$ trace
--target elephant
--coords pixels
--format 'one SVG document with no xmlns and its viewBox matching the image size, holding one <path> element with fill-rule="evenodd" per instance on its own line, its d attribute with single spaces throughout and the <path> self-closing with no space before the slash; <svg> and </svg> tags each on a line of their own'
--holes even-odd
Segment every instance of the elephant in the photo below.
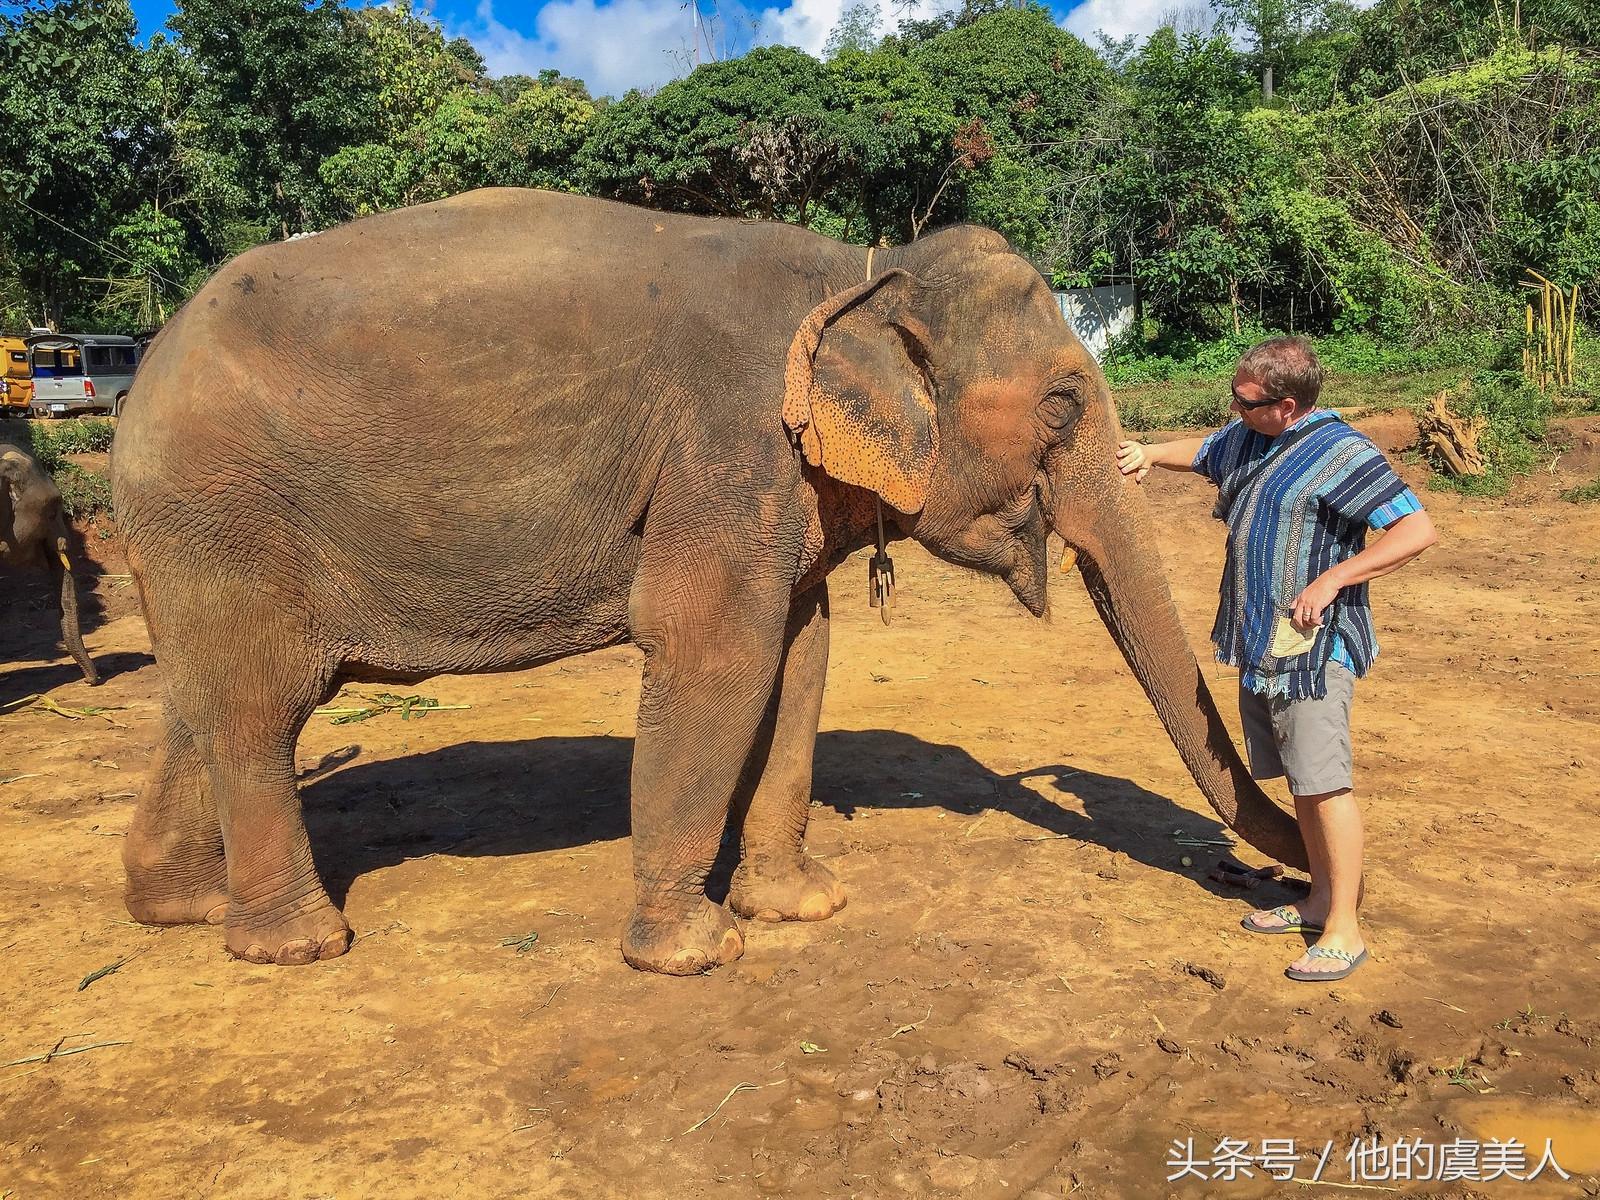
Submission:
<svg viewBox="0 0 1600 1200">
<path fill-rule="evenodd" d="M 81 638 L 77 587 L 69 554 L 70 541 L 61 496 L 52 479 L 33 457 L 14 444 L 0 441 L 0 559 L 20 567 L 41 569 L 50 573 L 59 608 L 63 642 L 91 686 L 98 686 L 102 679 Z"/>
<path fill-rule="evenodd" d="M 1064 538 L 1099 612 L 1201 789 L 1229 827 L 1279 861 L 1306 864 L 1297 825 L 1254 784 L 1213 704 L 1170 597 L 1143 497 L 1115 468 L 1119 421 L 1103 375 L 1069 329 L 1040 273 L 992 230 L 956 225 L 895 248 L 851 247 L 795 225 L 670 214 L 587 197 L 497 187 L 360 219 L 315 235 L 250 250 L 218 271 L 150 345 L 113 449 L 115 509 L 163 682 L 162 732 L 125 841 L 126 907 L 142 923 L 220 922 L 229 953 L 256 963 L 300 964 L 344 954 L 351 934 L 315 869 L 295 783 L 295 738 L 309 714 L 348 681 L 414 683 L 437 673 L 510 672 L 628 641 L 644 653 L 630 799 L 635 900 L 620 937 L 626 963 L 663 974 L 694 975 L 739 957 L 744 943 L 736 918 L 823 920 L 846 903 L 841 884 L 803 848 L 828 650 L 828 571 L 873 541 L 913 538 L 939 558 L 1000 577 L 1034 616 L 1047 613 L 1047 536 Z M 706 879 L 732 821 L 741 853 L 725 905 L 707 898 Z"/>
</svg>

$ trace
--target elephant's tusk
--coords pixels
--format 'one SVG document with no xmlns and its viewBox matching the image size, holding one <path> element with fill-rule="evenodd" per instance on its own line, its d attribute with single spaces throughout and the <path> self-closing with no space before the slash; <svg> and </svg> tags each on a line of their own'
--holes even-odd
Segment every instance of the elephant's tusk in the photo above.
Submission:
<svg viewBox="0 0 1600 1200">
<path fill-rule="evenodd" d="M 1069 545 L 1065 549 L 1060 566 L 1060 570 L 1063 574 L 1070 573 L 1074 568 L 1077 562 L 1078 556 L 1078 551 L 1073 547 Z"/>
<path fill-rule="evenodd" d="M 72 569 L 70 560 L 65 552 L 58 550 L 58 557 L 64 569 L 68 571 Z"/>
</svg>

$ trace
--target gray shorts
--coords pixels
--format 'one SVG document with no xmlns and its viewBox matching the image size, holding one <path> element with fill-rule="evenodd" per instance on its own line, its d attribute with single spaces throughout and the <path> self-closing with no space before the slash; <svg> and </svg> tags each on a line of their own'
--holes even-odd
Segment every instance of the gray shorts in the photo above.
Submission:
<svg viewBox="0 0 1600 1200">
<path fill-rule="evenodd" d="M 1326 668 L 1326 697 L 1321 699 L 1288 700 L 1261 696 L 1240 685 L 1239 705 L 1251 774 L 1258 781 L 1286 776 L 1291 793 L 1297 796 L 1318 795 L 1353 787 L 1353 772 L 1350 725 L 1355 676 L 1345 667 L 1331 661 Z"/>
</svg>

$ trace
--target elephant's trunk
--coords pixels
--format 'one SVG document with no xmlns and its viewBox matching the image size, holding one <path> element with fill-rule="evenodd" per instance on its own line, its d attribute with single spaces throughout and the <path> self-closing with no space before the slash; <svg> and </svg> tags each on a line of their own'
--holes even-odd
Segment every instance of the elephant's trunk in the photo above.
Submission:
<svg viewBox="0 0 1600 1200">
<path fill-rule="evenodd" d="M 1189 771 L 1220 818 L 1251 846 L 1274 859 L 1303 870 L 1309 866 L 1297 823 L 1267 797 L 1249 774 L 1223 722 L 1186 639 L 1155 545 L 1147 503 L 1132 483 L 1113 475 L 1090 497 L 1080 489 L 1074 502 L 1058 487 L 1053 525 L 1081 555 L 1079 562 L 1085 583 L 1104 623 L 1146 693 Z"/>
<path fill-rule="evenodd" d="M 99 674 L 83 643 L 80 630 L 79 609 L 76 585 L 67 551 L 67 541 L 58 537 L 50 563 L 52 574 L 55 578 L 60 603 L 62 636 L 68 650 L 81 668 L 87 682 L 92 686 L 98 686 L 101 681 Z"/>
</svg>

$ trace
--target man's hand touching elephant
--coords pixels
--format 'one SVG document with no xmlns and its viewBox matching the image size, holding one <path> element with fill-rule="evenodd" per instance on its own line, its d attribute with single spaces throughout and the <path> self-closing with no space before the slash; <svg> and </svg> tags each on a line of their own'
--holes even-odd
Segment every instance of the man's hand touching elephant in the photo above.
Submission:
<svg viewBox="0 0 1600 1200">
<path fill-rule="evenodd" d="M 1123 475 L 1132 475 L 1136 483 L 1143 483 L 1151 468 L 1157 466 L 1174 471 L 1189 471 L 1205 438 L 1191 438 L 1146 445 L 1134 440 L 1120 441 L 1117 451 L 1118 468 Z"/>
<path fill-rule="evenodd" d="M 1136 441 L 1129 440 L 1120 442 L 1117 452 L 1117 461 L 1120 472 L 1125 475 L 1133 475 L 1135 483 L 1142 484 L 1153 465 L 1149 456 L 1147 447 Z"/>
</svg>

